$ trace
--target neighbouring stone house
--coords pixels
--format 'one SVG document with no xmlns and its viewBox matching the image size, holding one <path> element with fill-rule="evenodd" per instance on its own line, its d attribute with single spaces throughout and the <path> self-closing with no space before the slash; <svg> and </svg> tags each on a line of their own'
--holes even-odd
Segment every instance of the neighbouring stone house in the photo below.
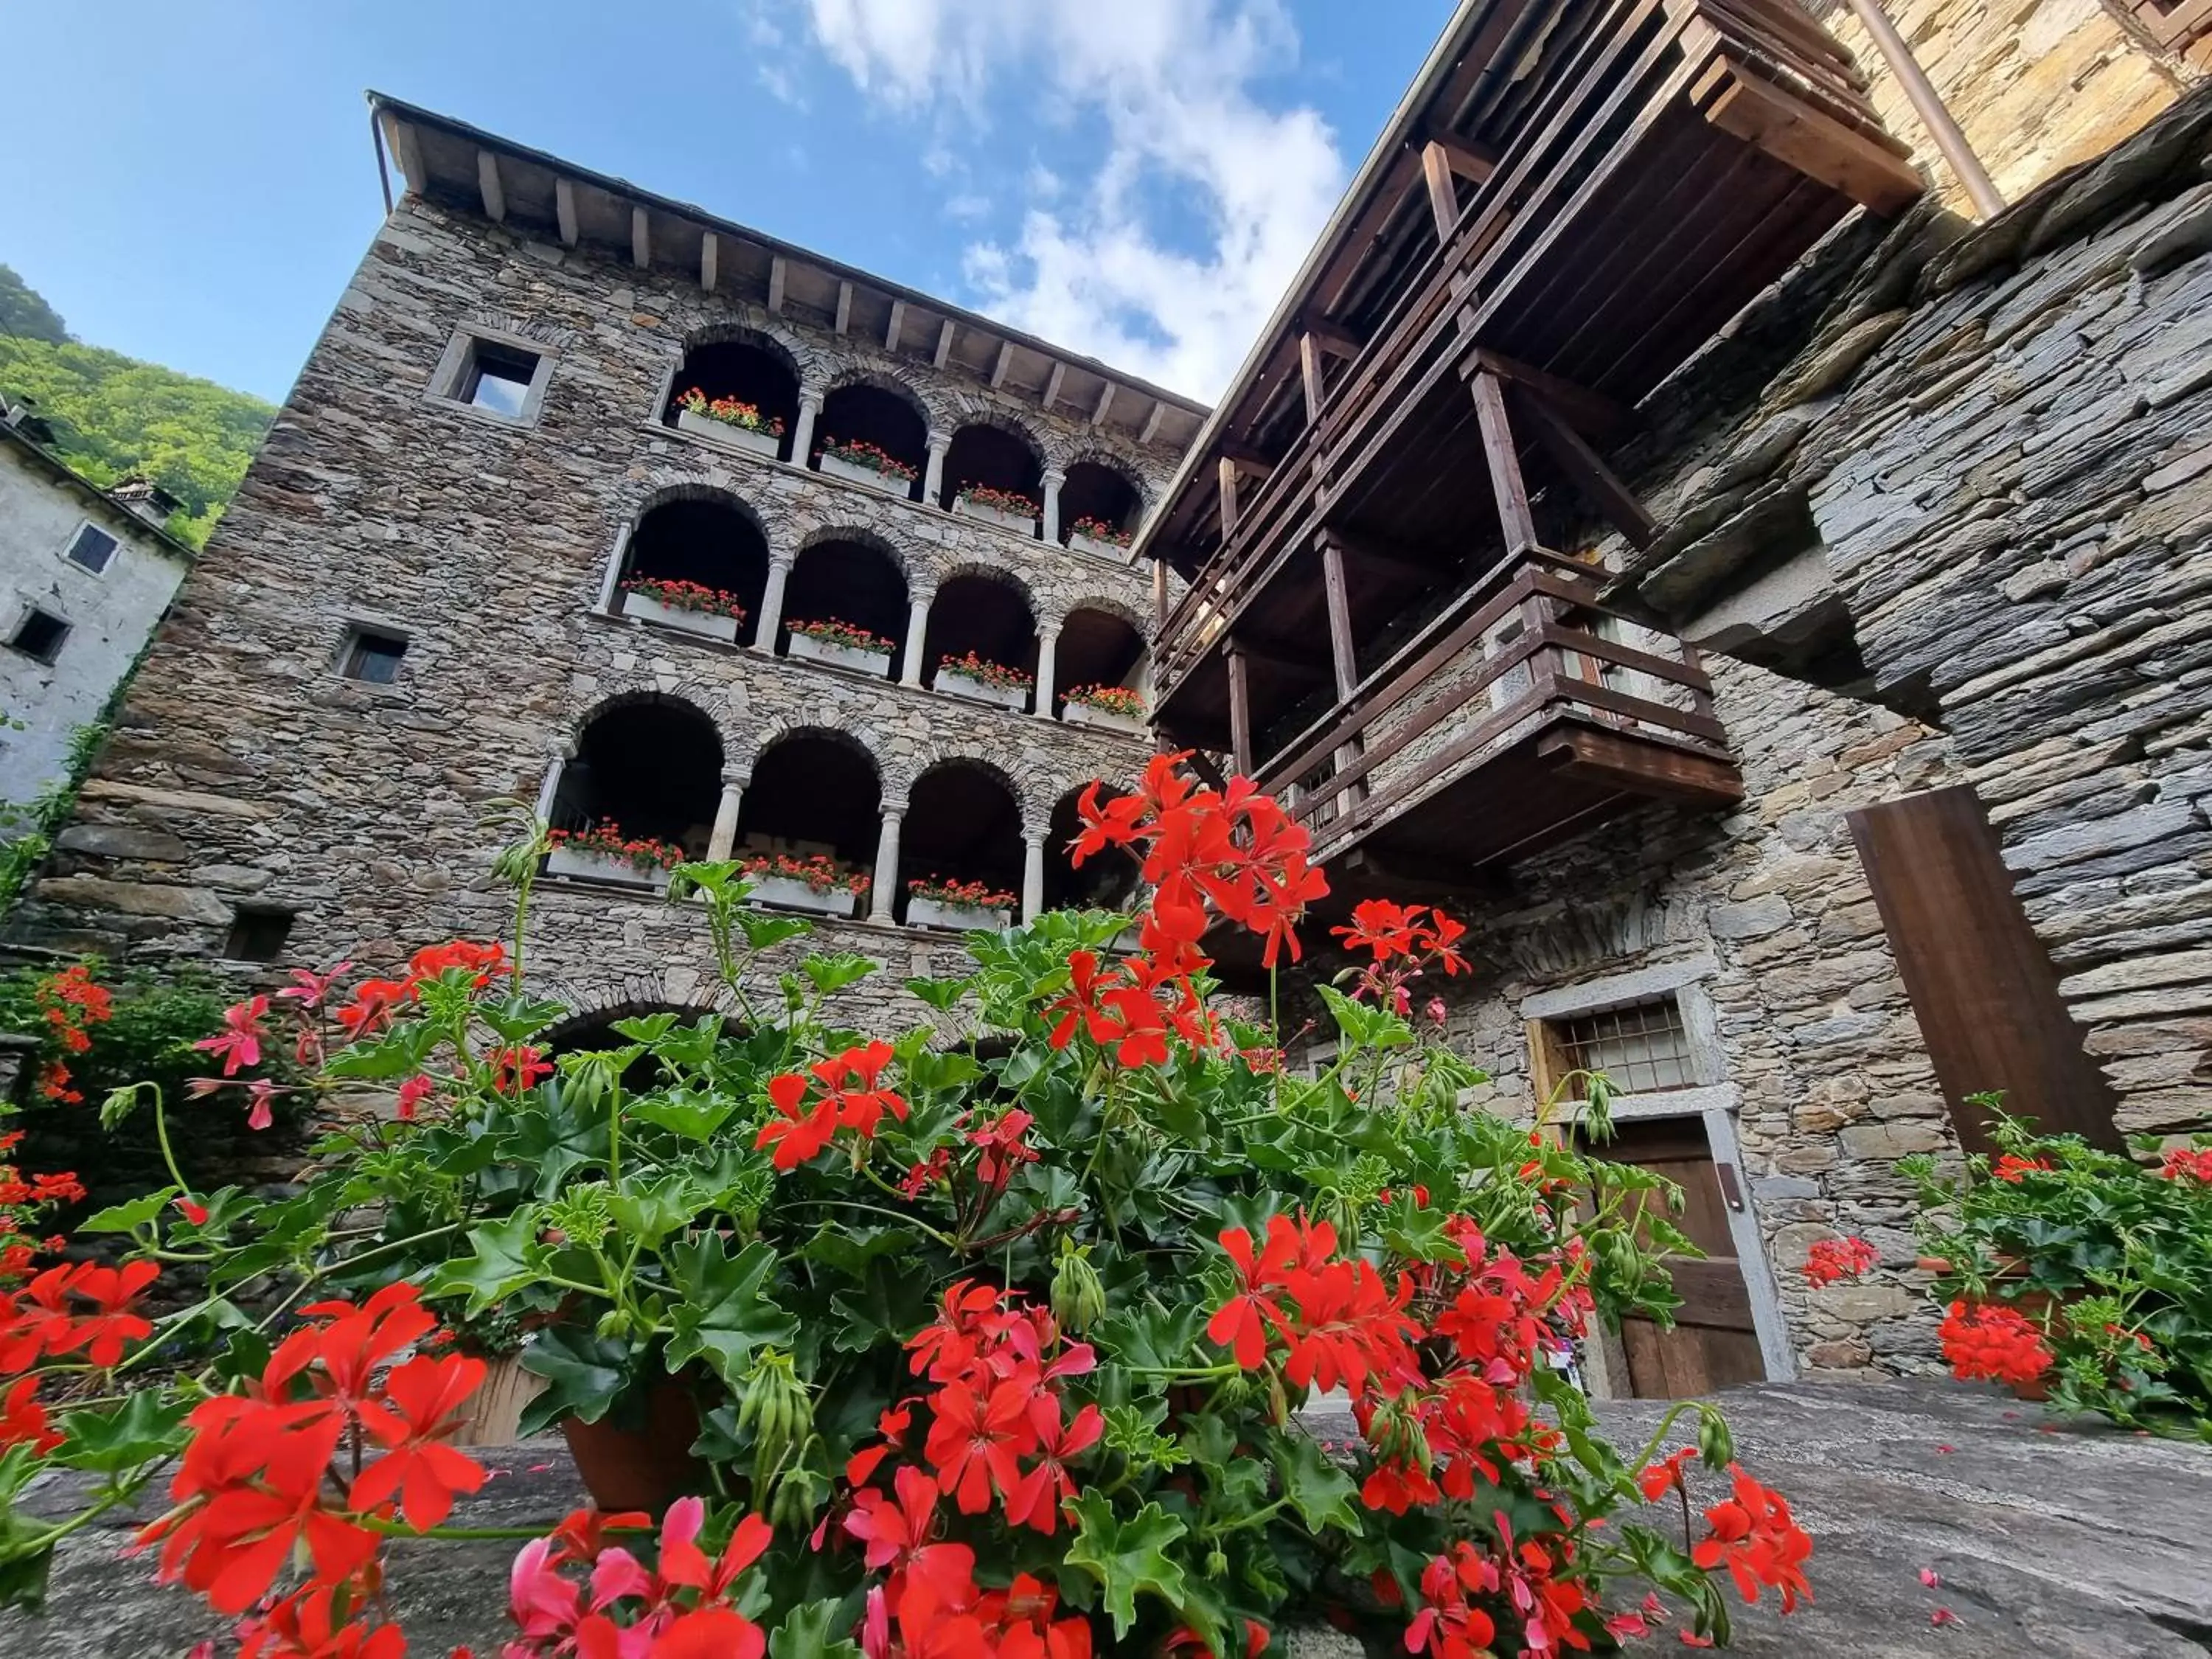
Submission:
<svg viewBox="0 0 2212 1659">
<path fill-rule="evenodd" d="M 137 659 L 192 562 L 192 551 L 163 527 L 175 503 L 155 486 L 136 479 L 104 489 L 74 471 L 51 446 L 51 433 L 35 413 L 0 398 L 0 840 L 10 839 L 25 827 L 23 810 L 43 793 L 67 781 L 79 731 L 98 721 Z"/>
<path fill-rule="evenodd" d="M 406 184 L 309 358 L 273 431 L 149 656 L 62 844 L 11 924 L 16 939 L 149 962 L 385 964 L 437 938 L 503 934 L 510 897 L 489 878 L 502 810 L 534 809 L 580 842 L 556 850 L 539 884 L 528 957 L 535 986 L 586 1015 L 714 1001 L 709 944 L 696 912 L 665 902 L 659 871 L 592 854 L 595 832 L 716 856 L 779 854 L 826 861 L 825 890 L 787 884 L 783 901 L 824 910 L 823 946 L 865 953 L 890 970 L 851 994 L 856 1019 L 906 975 L 958 967 L 957 922 L 908 892 L 923 877 L 981 883 L 1009 913 L 1121 895 L 1115 872 L 1067 866 L 1074 793 L 1092 779 L 1132 777 L 1151 750 L 1140 721 L 1117 730 L 1070 692 L 1146 684 L 1155 594 L 1124 547 L 1202 408 L 968 313 L 410 106 L 377 99 L 377 126 Z M 757 430 L 684 413 L 679 398 L 745 404 Z M 1010 695 L 942 668 L 970 654 L 1018 682 Z M 833 621 L 854 630 L 842 647 L 805 629 Z"/>
</svg>

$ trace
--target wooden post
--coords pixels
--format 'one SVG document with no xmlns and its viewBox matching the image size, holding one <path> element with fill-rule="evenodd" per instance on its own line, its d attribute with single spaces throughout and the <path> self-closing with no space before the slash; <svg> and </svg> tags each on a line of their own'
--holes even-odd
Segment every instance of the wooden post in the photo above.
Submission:
<svg viewBox="0 0 2212 1659">
<path fill-rule="evenodd" d="M 1224 456 L 1218 463 L 1218 473 L 1223 539 L 1224 543 L 1234 536 L 1237 518 L 1237 485 L 1238 470 L 1237 463 Z"/>
<path fill-rule="evenodd" d="M 1318 424 L 1325 395 L 1325 385 L 1319 343 L 1310 331 L 1299 337 L 1299 352 L 1307 416 L 1310 425 Z"/>
<path fill-rule="evenodd" d="M 1340 542 L 1325 533 L 1320 540 L 1336 696 L 1340 705 L 1348 703 L 1358 679 L 1349 612 L 1348 589 Z M 1339 817 L 1348 816 L 1366 795 L 1364 779 L 1337 796 L 1335 809 Z M 1364 744 L 1355 743 L 1338 747 L 1334 758 L 1340 773 L 1356 763 Z"/>
<path fill-rule="evenodd" d="M 1423 173 L 1440 244 L 1449 245 L 1457 225 L 1460 212 L 1450 155 L 1440 144 L 1431 142 L 1424 146 L 1421 155 Z"/>
<path fill-rule="evenodd" d="M 1583 495 L 1636 547 L 1647 548 L 1656 537 L 1658 525 L 1638 497 L 1626 486 L 1590 446 L 1542 397 L 1522 389 L 1516 392 L 1516 402 L 1534 428 L 1539 441 Z"/>
<path fill-rule="evenodd" d="M 1233 765 L 1237 775 L 1250 777 L 1254 764 L 1248 660 L 1244 651 L 1232 641 L 1225 649 Z"/>
<path fill-rule="evenodd" d="M 1472 379 L 1472 391 L 1508 554 L 1517 558 L 1537 547 L 1538 540 L 1506 410 L 1502 383 L 1492 371 L 1483 368 Z"/>
</svg>

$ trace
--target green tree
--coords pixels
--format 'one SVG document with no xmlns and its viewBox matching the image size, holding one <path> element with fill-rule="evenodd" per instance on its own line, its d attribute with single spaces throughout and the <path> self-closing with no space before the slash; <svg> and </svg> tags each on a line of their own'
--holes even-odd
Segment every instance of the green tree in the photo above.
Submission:
<svg viewBox="0 0 2212 1659">
<path fill-rule="evenodd" d="M 66 343 L 70 338 L 63 318 L 9 266 L 0 263 L 0 333 L 59 344 Z"/>
</svg>

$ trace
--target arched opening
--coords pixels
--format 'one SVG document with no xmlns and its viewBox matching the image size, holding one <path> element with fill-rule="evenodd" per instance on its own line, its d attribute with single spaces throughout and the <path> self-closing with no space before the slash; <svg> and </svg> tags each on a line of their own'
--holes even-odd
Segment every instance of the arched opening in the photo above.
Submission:
<svg viewBox="0 0 2212 1659">
<path fill-rule="evenodd" d="M 984 423 L 963 427 L 955 434 L 947 451 L 939 504 L 951 510 L 959 502 L 960 510 L 1033 533 L 1035 523 L 1042 509 L 1042 459 L 1030 444 L 1002 428 Z"/>
<path fill-rule="evenodd" d="M 787 356 L 762 337 L 742 336 L 692 344 L 672 383 L 670 401 L 663 414 L 664 422 L 781 458 L 796 424 L 799 376 Z"/>
<path fill-rule="evenodd" d="M 889 642 L 893 648 L 884 672 L 895 672 L 908 629 L 909 614 L 906 581 L 892 556 L 867 541 L 841 538 L 818 542 L 801 552 L 788 578 L 784 605 L 785 623 L 795 635 L 831 642 L 852 637 L 846 630 L 857 629 L 872 639 Z M 843 623 L 844 629 L 809 632 L 826 623 Z"/>
<path fill-rule="evenodd" d="M 1006 700 L 1011 706 L 1022 706 L 1011 696 L 1024 682 L 1034 684 L 1037 649 L 1034 619 L 1025 594 L 1010 579 L 968 572 L 948 580 L 938 590 L 930 608 L 923 659 L 934 683 L 951 666 L 956 673 L 963 665 L 971 669 L 1012 671 L 1014 678 Z"/>
<path fill-rule="evenodd" d="M 753 518 L 726 495 L 703 491 L 698 495 L 663 501 L 639 519 L 627 548 L 619 599 L 623 613 L 734 642 L 751 641 L 767 578 L 769 562 L 766 538 Z"/>
<path fill-rule="evenodd" d="M 874 762 L 857 744 L 838 733 L 805 731 L 781 739 L 759 756 L 743 795 L 734 855 L 744 860 L 763 901 L 841 915 L 864 914 L 881 824 L 880 784 Z"/>
<path fill-rule="evenodd" d="M 1043 905 L 1048 909 L 1099 909 L 1126 911 L 1135 908 L 1139 884 L 1139 864 L 1125 848 L 1109 848 L 1087 859 L 1078 869 L 1068 851 L 1083 827 L 1078 807 L 1085 789 L 1071 790 L 1056 803 L 1050 818 L 1045 851 Z M 1121 788 L 1101 786 L 1100 801 L 1109 801 L 1128 793 Z"/>
<path fill-rule="evenodd" d="M 875 386 L 855 383 L 829 392 L 819 419 L 812 462 L 819 470 L 911 499 L 917 496 L 927 461 L 927 424 L 921 410 L 908 398 Z"/>
<path fill-rule="evenodd" d="M 576 754 L 562 766 L 550 818 L 555 845 L 546 865 L 548 874 L 658 885 L 676 861 L 705 856 L 721 795 L 722 750 L 720 737 L 709 718 L 688 702 L 656 697 L 613 705 L 593 716 L 580 735 Z"/>
<path fill-rule="evenodd" d="M 1097 461 L 1081 461 L 1070 465 L 1060 489 L 1059 521 L 1063 541 L 1094 552 L 1130 546 L 1141 512 L 1141 496 L 1135 486 L 1122 472 Z"/>
<path fill-rule="evenodd" d="M 915 782 L 903 824 L 899 865 L 898 918 L 916 921 L 916 899 L 933 900 L 925 911 L 943 905 L 946 895 L 991 900 L 993 907 L 1018 917 L 1024 855 L 1021 817 L 1016 797 L 1006 781 L 979 763 L 951 760 L 933 768 Z"/>
<path fill-rule="evenodd" d="M 1066 713 L 1071 704 L 1085 712 L 1077 716 L 1079 722 L 1096 715 L 1111 717 L 1096 722 L 1118 727 L 1147 714 L 1143 692 L 1147 645 L 1139 629 L 1122 616 L 1096 607 L 1079 607 L 1067 614 L 1055 647 L 1055 713 Z"/>
</svg>

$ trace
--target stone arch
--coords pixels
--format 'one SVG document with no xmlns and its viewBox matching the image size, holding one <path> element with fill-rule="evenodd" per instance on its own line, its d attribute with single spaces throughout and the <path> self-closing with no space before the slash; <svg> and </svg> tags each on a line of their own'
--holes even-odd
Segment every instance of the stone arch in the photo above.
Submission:
<svg viewBox="0 0 2212 1659">
<path fill-rule="evenodd" d="M 872 778 L 889 792 L 891 769 L 857 734 L 839 726 L 803 718 L 771 721 L 748 732 L 729 768 L 735 775 L 750 779 L 762 757 L 784 743 L 800 738 L 824 739 L 852 752 L 866 763 Z"/>
<path fill-rule="evenodd" d="M 699 678 L 654 674 L 642 670 L 611 680 L 602 679 L 595 688 L 592 702 L 568 723 L 563 751 L 571 753 L 584 731 L 604 714 L 619 708 L 644 703 L 664 703 L 681 706 L 705 717 L 714 728 L 721 748 L 724 771 L 728 770 L 740 744 L 744 722 L 723 690 Z"/>
<path fill-rule="evenodd" d="M 927 431 L 950 430 L 947 413 L 935 391 L 901 366 L 876 363 L 849 363 L 829 374 L 822 385 L 825 397 L 852 386 L 869 386 L 907 402 L 921 418 Z"/>
<path fill-rule="evenodd" d="M 558 844 L 568 835 L 620 833 L 625 840 L 653 842 L 678 848 L 685 858 L 706 855 L 724 787 L 729 750 L 726 708 L 709 712 L 715 699 L 684 696 L 657 684 L 625 687 L 600 696 L 576 722 L 552 787 L 546 815 L 556 843 L 549 870 L 595 880 L 617 874 L 604 866 L 555 867 L 583 855 L 583 850 Z"/>
<path fill-rule="evenodd" d="M 924 559 L 874 528 L 848 520 L 817 526 L 803 536 L 794 551 L 794 557 L 802 557 L 809 550 L 828 543 L 848 543 L 867 547 L 888 558 L 912 589 L 934 586 L 936 577 Z"/>
<path fill-rule="evenodd" d="M 1039 597 L 1029 583 L 1011 564 L 963 557 L 945 566 L 936 584 L 920 660 L 932 676 L 944 659 L 975 656 L 1034 676 L 1037 665 Z"/>
<path fill-rule="evenodd" d="M 659 1012 L 673 1012 L 688 1018 L 716 1012 L 730 1015 L 738 1008 L 733 996 L 718 977 L 686 966 L 672 966 L 660 974 L 635 973 L 567 980 L 550 988 L 549 995 L 568 1011 L 538 1040 L 555 1052 L 574 1045 L 577 1036 L 620 1019 Z"/>
<path fill-rule="evenodd" d="M 973 744 L 932 744 L 898 769 L 899 798 L 910 799 L 914 786 L 932 772 L 955 766 L 972 768 L 992 777 L 1012 795 L 1026 831 L 1033 825 L 1042 827 L 1033 811 L 1038 792 L 1022 782 L 1018 766 L 994 757 Z"/>
<path fill-rule="evenodd" d="M 765 731 L 749 759 L 732 850 L 738 857 L 782 854 L 803 859 L 828 858 L 844 873 L 855 877 L 872 873 L 878 848 L 886 787 L 885 768 L 856 734 L 839 727 L 802 720 L 776 724 Z"/>
<path fill-rule="evenodd" d="M 1127 623 L 1143 637 L 1149 623 L 1143 611 L 1134 604 L 1121 598 L 1096 590 L 1087 589 L 1045 611 L 1041 620 L 1052 624 L 1064 626 L 1067 618 L 1078 612 L 1088 611 L 1104 613 Z"/>
<path fill-rule="evenodd" d="M 916 769 L 903 817 L 894 904 L 896 919 L 918 923 L 913 884 L 925 878 L 976 884 L 1004 896 L 996 902 L 1009 912 L 1018 914 L 1026 874 L 1026 841 L 1031 830 L 1031 817 L 1024 791 L 1012 770 L 986 755 L 964 748 L 954 752 L 933 754 Z"/>
<path fill-rule="evenodd" d="M 764 317 L 726 319 L 706 323 L 685 333 L 678 358 L 702 346 L 728 343 L 753 345 L 778 358 L 802 386 L 818 375 L 820 369 L 818 353 L 799 333 L 778 321 Z"/>
<path fill-rule="evenodd" d="M 1078 442 L 1060 464 L 1063 477 L 1059 524 L 1062 541 L 1069 539 L 1078 519 L 1094 516 L 1115 523 L 1119 529 L 1133 534 L 1152 511 L 1153 490 L 1149 472 L 1092 437 Z"/>
<path fill-rule="evenodd" d="M 693 582 L 732 593 L 745 615 L 727 638 L 747 643 L 753 637 L 775 550 L 765 520 L 747 497 L 721 478 L 693 476 L 660 478 L 636 504 L 616 568 L 608 572 L 604 596 L 608 609 L 630 611 L 632 597 L 623 585 L 634 578 L 649 577 Z"/>
</svg>

